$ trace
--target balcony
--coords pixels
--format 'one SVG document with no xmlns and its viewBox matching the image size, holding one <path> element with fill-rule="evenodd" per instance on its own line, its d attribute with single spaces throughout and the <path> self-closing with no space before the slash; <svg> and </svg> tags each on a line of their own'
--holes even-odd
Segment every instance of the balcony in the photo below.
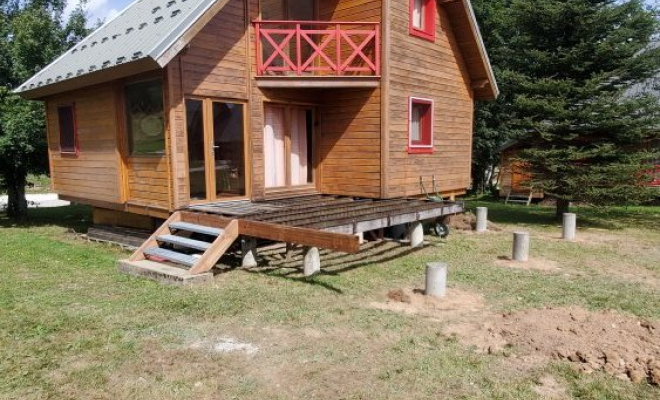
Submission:
<svg viewBox="0 0 660 400">
<path fill-rule="evenodd" d="M 257 82 L 260 87 L 280 88 L 303 87 L 312 88 L 335 87 L 378 87 L 380 80 L 380 62 L 381 58 L 380 41 L 380 22 L 331 22 L 309 21 L 255 21 L 257 68 Z"/>
</svg>

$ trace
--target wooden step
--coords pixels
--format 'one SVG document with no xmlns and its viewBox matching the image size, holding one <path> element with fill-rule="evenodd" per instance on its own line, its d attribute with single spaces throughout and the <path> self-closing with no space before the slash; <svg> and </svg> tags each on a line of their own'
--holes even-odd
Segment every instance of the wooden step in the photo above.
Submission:
<svg viewBox="0 0 660 400">
<path fill-rule="evenodd" d="M 198 260 L 198 258 L 169 250 L 156 247 L 144 249 L 144 256 L 152 256 L 172 262 L 178 264 L 190 267 L 194 266 Z"/>
<path fill-rule="evenodd" d="M 223 229 L 216 228 L 200 225 L 184 222 L 173 222 L 169 224 L 169 229 L 180 230 L 195 233 L 207 235 L 217 237 L 224 233 Z"/>
<path fill-rule="evenodd" d="M 158 242 L 164 243 L 196 250 L 205 251 L 211 246 L 211 243 L 182 237 L 173 235 L 161 235 L 156 238 Z"/>
</svg>

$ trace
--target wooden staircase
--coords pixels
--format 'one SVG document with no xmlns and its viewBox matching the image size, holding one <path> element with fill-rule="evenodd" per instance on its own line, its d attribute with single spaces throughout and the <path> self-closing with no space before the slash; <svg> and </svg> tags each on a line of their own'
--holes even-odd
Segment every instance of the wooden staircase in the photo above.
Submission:
<svg viewBox="0 0 660 400">
<path fill-rule="evenodd" d="M 237 220 L 230 220 L 221 228 L 214 226 L 208 226 L 198 222 L 194 223 L 182 220 L 184 214 L 176 212 L 143 243 L 128 260 L 119 261 L 119 270 L 135 275 L 148 276 L 158 280 L 179 283 L 184 283 L 207 280 L 212 277 L 211 270 L 217 263 L 222 256 L 239 237 L 239 224 Z"/>
<path fill-rule="evenodd" d="M 530 189 L 529 194 L 523 193 L 513 193 L 510 187 L 507 192 L 507 195 L 505 200 L 505 204 L 512 203 L 524 204 L 529 207 L 533 199 L 533 189 Z"/>
</svg>

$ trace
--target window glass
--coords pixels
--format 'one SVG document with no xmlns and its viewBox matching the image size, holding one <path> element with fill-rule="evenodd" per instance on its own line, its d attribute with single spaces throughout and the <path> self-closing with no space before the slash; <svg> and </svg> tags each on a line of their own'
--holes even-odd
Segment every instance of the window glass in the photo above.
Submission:
<svg viewBox="0 0 660 400">
<path fill-rule="evenodd" d="M 136 83 L 125 86 L 125 99 L 127 118 L 129 145 L 130 151 L 132 155 L 159 155 L 164 154 L 165 150 L 164 120 L 163 103 L 163 87 L 161 78 L 149 81 Z"/>
<path fill-rule="evenodd" d="M 420 30 L 424 30 L 424 4 L 425 0 L 413 0 L 412 15 L 412 21 L 413 27 Z"/>
<path fill-rule="evenodd" d="M 410 35 L 417 36 L 431 41 L 435 41 L 436 15 L 436 4 L 434 0 L 410 0 Z"/>
<path fill-rule="evenodd" d="M 418 150 L 424 150 L 423 152 L 431 152 L 433 148 L 433 102 L 430 100 L 413 98 L 410 102 L 409 140 L 409 150 L 414 150 L 411 152 L 422 152 Z"/>
<path fill-rule="evenodd" d="M 60 143 L 60 151 L 63 153 L 76 153 L 77 149 L 76 142 L 76 136 L 75 115 L 73 105 L 67 105 L 65 106 L 59 106 L 57 110 L 58 112 Z"/>
</svg>

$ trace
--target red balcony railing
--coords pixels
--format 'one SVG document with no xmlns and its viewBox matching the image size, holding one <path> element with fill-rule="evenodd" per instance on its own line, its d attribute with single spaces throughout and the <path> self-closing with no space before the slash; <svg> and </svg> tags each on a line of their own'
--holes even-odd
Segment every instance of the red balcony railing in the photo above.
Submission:
<svg viewBox="0 0 660 400">
<path fill-rule="evenodd" d="M 380 76 L 380 24 L 376 22 L 331 22 L 309 21 L 255 21 L 256 35 L 257 67 L 259 76 Z"/>
</svg>

